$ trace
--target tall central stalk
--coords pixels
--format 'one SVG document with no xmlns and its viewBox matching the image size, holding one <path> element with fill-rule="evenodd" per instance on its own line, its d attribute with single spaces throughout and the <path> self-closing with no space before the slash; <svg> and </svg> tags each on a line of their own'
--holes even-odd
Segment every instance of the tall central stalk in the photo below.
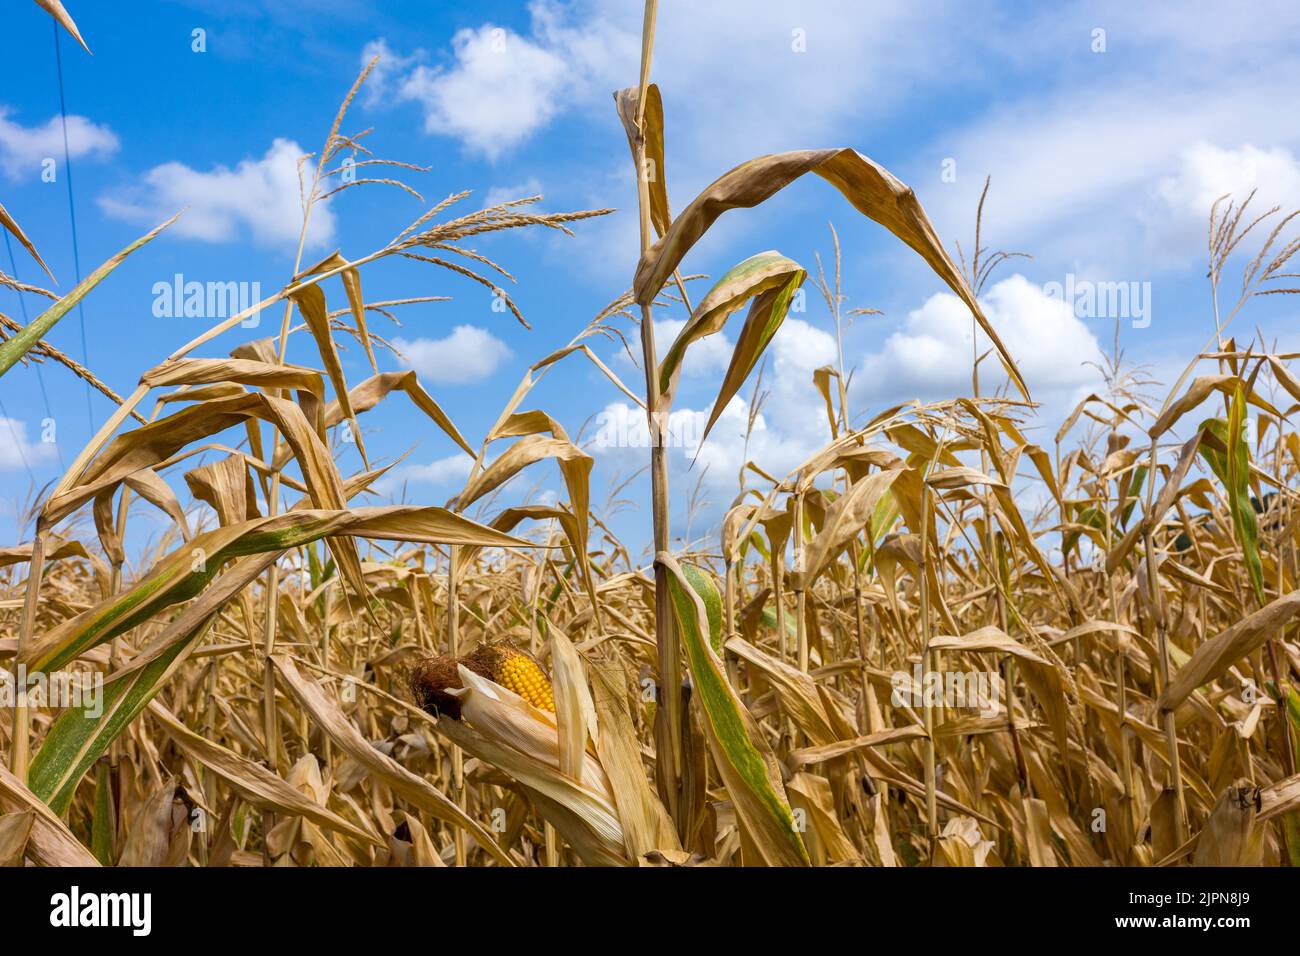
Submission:
<svg viewBox="0 0 1300 956">
<path fill-rule="evenodd" d="M 682 681 L 678 642 L 668 590 L 668 570 L 655 560 L 655 630 L 659 684 L 655 721 L 656 779 L 659 792 L 680 833 L 685 836 L 681 797 L 683 708 L 680 690 Z M 650 441 L 651 500 L 653 519 L 653 543 L 656 556 L 670 548 L 670 506 L 665 436 L 667 409 L 661 409 L 657 356 L 651 303 L 642 304 L 640 328 L 646 387 L 647 423 Z M 652 54 L 658 0 L 646 0 L 638 92 L 635 155 L 639 224 L 640 253 L 643 257 L 653 243 L 644 128 L 645 107 Z"/>
</svg>

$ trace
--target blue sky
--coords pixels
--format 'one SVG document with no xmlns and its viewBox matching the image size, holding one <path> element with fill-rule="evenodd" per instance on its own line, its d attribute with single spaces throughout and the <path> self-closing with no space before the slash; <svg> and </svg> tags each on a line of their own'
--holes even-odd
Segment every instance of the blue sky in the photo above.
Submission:
<svg viewBox="0 0 1300 956">
<path fill-rule="evenodd" d="M 317 148 L 362 61 L 376 51 L 384 58 L 345 123 L 379 155 L 431 167 L 402 177 L 427 200 L 374 186 L 342 193 L 317 217 L 307 261 L 336 249 L 353 258 L 375 250 L 434 201 L 466 188 L 465 208 L 541 192 L 545 211 L 616 206 L 618 214 L 577 225 L 575 237 L 523 233 L 483 238 L 474 246 L 517 276 L 510 290 L 533 329 L 493 310 L 487 290 L 439 270 L 386 263 L 362 276 L 368 300 L 443 294 L 452 300 L 402 309 L 400 330 L 376 315 L 373 330 L 404 342 L 408 362 L 475 445 L 530 364 L 568 340 L 629 283 L 636 256 L 635 193 L 627 147 L 608 94 L 636 81 L 641 5 L 627 0 L 449 3 L 320 0 L 139 2 L 128 8 L 67 0 L 94 56 L 60 38 L 82 273 L 184 205 L 182 221 L 124 265 L 85 301 L 85 359 L 120 394 L 210 320 L 154 316 L 154 283 L 186 280 L 258 282 L 266 295 L 290 277 L 299 225 L 294 158 Z M 1259 188 L 1258 208 L 1300 206 L 1300 138 L 1292 95 L 1300 76 L 1300 10 L 1294 3 L 1180 4 L 1152 10 L 1130 3 L 765 2 L 664 0 L 653 70 L 667 113 L 666 179 L 674 210 L 733 164 L 773 150 L 852 145 L 913 186 L 945 242 L 969 248 L 976 202 L 986 174 L 993 176 L 983 235 L 989 247 L 1033 253 L 1006 265 L 985 291 L 987 308 L 1043 405 L 1036 437 L 1046 444 L 1070 406 L 1099 383 L 1088 362 L 1110 341 L 1116 317 L 1086 315 L 1051 294 L 1054 283 L 1122 282 L 1142 298 L 1118 322 L 1127 354 L 1169 384 L 1214 330 L 1205 275 L 1205 220 L 1213 197 Z M 796 183 L 761 209 L 728 214 L 686 260 L 686 272 L 718 275 L 748 255 L 774 247 L 814 271 L 817 252 L 830 264 L 829 221 L 841 236 L 846 307 L 882 308 L 884 315 L 858 318 L 844 336 L 844 364 L 855 372 L 850 411 L 861 418 L 898 401 L 965 394 L 969 379 L 969 319 L 917 258 L 818 180 Z M 37 5 L 16 5 L 0 43 L 10 79 L 0 96 L 0 198 L 36 242 L 65 291 L 75 280 L 53 27 Z M 57 478 L 112 407 L 61 368 L 17 368 L 0 380 L 0 539 L 10 543 L 31 535 L 14 517 L 33 489 Z M 748 451 L 771 472 L 785 473 L 828 437 L 811 371 L 835 360 L 833 324 L 810 285 L 806 312 L 792 314 L 774 345 L 764 385 L 771 393 Z M 384 490 L 412 501 L 441 504 L 458 490 L 468 461 L 417 413 L 394 399 L 362 420 L 373 459 L 410 453 Z M 746 412 L 740 399 L 723 417 L 693 470 L 682 452 L 673 457 L 673 496 L 682 504 L 701 474 L 704 501 L 690 534 L 704 533 L 735 495 Z M 573 357 L 529 398 L 587 437 L 627 402 L 589 365 Z M 735 333 L 731 329 L 691 351 L 677 404 L 683 417 L 707 415 Z M 1293 306 L 1281 296 L 1251 304 L 1235 332 L 1297 348 Z M 645 449 L 594 448 L 593 504 L 644 463 Z M 279 309 L 257 329 L 235 329 L 199 353 L 217 356 L 278 326 Z M 53 331 L 51 342 L 82 360 L 81 324 L 74 314 Z M 636 547 L 648 537 L 648 515 L 624 509 L 613 524 Z M 614 345 L 597 349 L 634 389 L 641 374 Z M 549 464 L 516 488 L 518 496 L 561 487 Z M 354 345 L 343 358 L 350 383 L 369 375 L 364 355 Z M 289 358 L 320 367 L 304 337 L 294 336 Z M 36 266 L 15 247 L 18 278 L 38 282 Z M 22 321 L 23 302 L 6 289 L 0 310 Z M 55 159 L 56 182 L 41 181 L 44 159 Z M 206 52 L 192 50 L 194 30 L 204 30 Z M 644 500 L 640 479 L 622 497 Z M 56 443 L 41 441 L 52 418 Z M 349 448 L 344 469 L 361 465 Z"/>
</svg>

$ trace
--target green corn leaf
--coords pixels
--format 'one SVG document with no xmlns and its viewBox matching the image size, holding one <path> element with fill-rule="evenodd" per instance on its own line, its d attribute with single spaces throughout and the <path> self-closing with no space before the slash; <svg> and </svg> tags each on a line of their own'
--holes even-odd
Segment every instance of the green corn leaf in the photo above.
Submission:
<svg viewBox="0 0 1300 956">
<path fill-rule="evenodd" d="M 1142 490 L 1148 470 L 1146 465 L 1140 465 L 1134 470 L 1126 496 L 1128 501 L 1119 520 L 1119 526 L 1122 530 L 1127 526 Z"/>
<path fill-rule="evenodd" d="M 728 270 L 705 295 L 665 355 L 659 369 L 661 391 L 669 392 L 689 346 L 698 340 L 721 330 L 730 316 L 751 300 L 758 299 L 766 292 L 783 287 L 793 282 L 796 289 L 806 275 L 801 266 L 773 249 L 750 257 Z M 776 321 L 777 326 L 784 317 L 783 313 Z"/>
<path fill-rule="evenodd" d="M 67 808 L 82 777 L 117 737 L 150 702 L 201 639 L 224 605 L 270 566 L 287 550 L 307 544 L 331 534 L 364 536 L 400 540 L 496 546 L 529 546 L 526 542 L 478 524 L 444 509 L 397 506 L 334 511 L 296 511 L 230 526 L 193 538 L 183 549 L 160 562 L 161 572 L 149 575 L 133 589 L 113 597 L 55 629 L 26 656 L 33 670 L 53 670 L 85 651 L 123 632 L 144 613 L 150 616 L 181 599 L 198 596 L 228 559 L 238 559 L 127 665 L 109 678 L 103 689 L 102 708 L 67 710 L 54 724 L 34 758 L 29 773 L 30 788 L 59 813 Z M 191 564 L 193 549 L 200 540 L 211 548 L 198 568 Z"/>
<path fill-rule="evenodd" d="M 1260 605 L 1266 604 L 1263 573 L 1258 541 L 1258 523 L 1250 492 L 1249 473 L 1250 455 L 1244 435 L 1244 418 L 1246 401 L 1239 383 L 1230 403 L 1229 420 L 1211 419 L 1202 423 L 1200 428 L 1215 438 L 1218 442 L 1202 442 L 1199 451 L 1224 486 L 1237 542 L 1241 546 L 1251 584 Z"/>
<path fill-rule="evenodd" d="M 231 525 L 196 536 L 162 560 L 134 586 L 61 623 L 25 650 L 19 660 L 31 670 L 51 671 L 157 615 L 161 610 L 201 594 L 224 564 L 239 557 L 289 550 L 329 535 L 377 537 L 398 540 L 510 547 L 531 546 L 528 542 L 484 526 L 442 509 L 401 506 L 356 508 L 349 510 L 300 510 Z"/>
<path fill-rule="evenodd" d="M 214 621 L 218 613 L 214 611 L 180 641 L 144 667 L 130 672 L 105 684 L 102 697 L 102 714 L 94 715 L 86 709 L 69 709 L 56 720 L 31 764 L 28 781 L 30 788 L 59 815 L 66 811 L 83 776 L 108 749 L 112 742 L 148 704 Z"/>
<path fill-rule="evenodd" d="M 114 813 L 111 786 L 111 774 L 108 765 L 102 765 L 96 779 L 93 816 L 91 830 L 91 851 L 103 866 L 111 866 L 113 862 Z"/>
<path fill-rule="evenodd" d="M 699 705 L 702 728 L 720 774 L 735 807 L 738 820 L 761 864 L 780 866 L 809 866 L 809 857 L 795 824 L 776 760 L 757 725 L 726 679 L 723 665 L 710 646 L 708 611 L 681 566 L 667 553 L 659 553 L 657 560 L 668 569 L 669 592 L 691 675 L 694 699 Z"/>
<path fill-rule="evenodd" d="M 683 574 L 704 605 L 708 622 L 710 643 L 715 653 L 721 656 L 723 643 L 722 624 L 723 613 L 721 595 L 716 583 L 709 573 L 693 565 L 682 565 Z"/>
<path fill-rule="evenodd" d="M 12 336 L 0 346 L 0 375 L 4 374 L 15 364 L 95 287 L 124 261 L 126 257 L 149 242 L 174 221 L 174 217 L 131 244 L 102 264 L 67 294 L 55 302 L 39 316 Z"/>
</svg>

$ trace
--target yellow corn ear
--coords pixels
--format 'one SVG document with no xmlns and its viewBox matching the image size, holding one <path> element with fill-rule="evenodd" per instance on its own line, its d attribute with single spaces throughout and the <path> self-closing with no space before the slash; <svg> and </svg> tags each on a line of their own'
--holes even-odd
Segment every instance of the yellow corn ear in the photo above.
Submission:
<svg viewBox="0 0 1300 956">
<path fill-rule="evenodd" d="M 554 713 L 555 709 L 553 689 L 551 682 L 541 667 L 529 656 L 512 648 L 502 648 L 495 663 L 493 678 L 497 683 L 512 691 L 537 708 Z"/>
</svg>

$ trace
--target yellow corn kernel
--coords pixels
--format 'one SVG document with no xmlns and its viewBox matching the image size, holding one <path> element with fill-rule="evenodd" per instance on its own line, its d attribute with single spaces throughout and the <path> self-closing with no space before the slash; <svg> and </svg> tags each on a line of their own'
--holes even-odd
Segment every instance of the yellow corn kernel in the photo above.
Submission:
<svg viewBox="0 0 1300 956">
<path fill-rule="evenodd" d="M 527 655 L 513 649 L 506 648 L 501 651 L 496 662 L 493 678 L 496 682 L 517 694 L 535 707 L 553 713 L 555 708 L 552 684 L 543 669 Z"/>
</svg>

